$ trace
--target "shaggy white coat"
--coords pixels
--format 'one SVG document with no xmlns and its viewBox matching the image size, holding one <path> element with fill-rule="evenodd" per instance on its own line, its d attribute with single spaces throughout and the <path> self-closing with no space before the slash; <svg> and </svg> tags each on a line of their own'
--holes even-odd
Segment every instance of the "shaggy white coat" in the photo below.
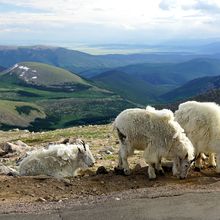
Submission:
<svg viewBox="0 0 220 220">
<path fill-rule="evenodd" d="M 59 178 L 66 177 L 70 177 L 76 175 L 77 169 L 83 167 L 92 166 L 95 161 L 90 150 L 89 149 L 88 145 L 83 146 L 82 144 L 57 144 L 53 145 L 49 145 L 48 149 L 42 148 L 44 149 L 39 149 L 32 152 L 25 158 L 21 162 L 19 167 L 19 171 L 20 175 L 28 176 L 43 175 L 53 176 Z"/>
<path fill-rule="evenodd" d="M 147 110 L 137 108 L 125 110 L 118 115 L 114 122 L 114 126 L 118 131 L 120 141 L 119 158 L 119 168 L 124 169 L 125 175 L 130 173 L 127 157 L 133 154 L 134 150 L 144 150 L 144 157 L 149 166 L 148 173 L 150 179 L 156 178 L 154 167 L 159 170 L 163 170 L 160 164 L 162 157 L 168 157 L 174 159 L 173 174 L 185 178 L 189 167 L 185 168 L 182 166 L 188 166 L 190 161 L 194 159 L 194 150 L 190 140 L 186 136 L 180 125 L 174 120 L 174 116 L 171 111 L 166 109 L 160 110 L 156 110 L 149 106 L 145 109 Z"/>
<path fill-rule="evenodd" d="M 189 101 L 179 105 L 179 109 L 175 113 L 175 118 L 184 129 L 187 135 L 190 139 L 193 144 L 197 156 L 202 153 L 209 153 L 209 162 L 211 166 L 216 166 L 214 155 L 215 152 L 217 155 L 217 172 L 220 172 L 220 106 L 215 103 L 211 102 L 203 102 Z M 200 156 L 196 162 L 196 167 L 201 167 L 201 158 Z"/>
</svg>

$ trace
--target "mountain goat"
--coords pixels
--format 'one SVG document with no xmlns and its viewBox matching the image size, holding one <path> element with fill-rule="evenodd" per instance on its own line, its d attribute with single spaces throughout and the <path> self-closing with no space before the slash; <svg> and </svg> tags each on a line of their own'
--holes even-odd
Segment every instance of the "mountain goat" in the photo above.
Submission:
<svg viewBox="0 0 220 220">
<path fill-rule="evenodd" d="M 175 122 L 173 113 L 169 110 L 164 109 L 162 110 L 156 110 L 149 106 L 145 109 L 141 109 L 135 108 L 122 111 L 116 118 L 113 125 L 117 130 L 120 143 L 119 154 L 119 161 L 118 168 L 123 169 L 125 174 L 129 176 L 130 172 L 127 157 L 133 154 L 135 149 L 140 150 L 144 150 L 144 157 L 147 163 L 149 164 L 148 173 L 150 179 L 156 179 L 155 169 L 163 173 L 161 162 L 162 157 L 168 157 L 173 159 L 173 174 L 181 178 L 186 178 L 191 162 L 194 157 L 193 147 L 190 141 L 186 136 L 179 124 Z"/>
<path fill-rule="evenodd" d="M 42 175 L 46 175 L 53 176 L 57 178 L 70 177 L 75 175 L 78 168 L 82 167 L 93 166 L 95 160 L 90 150 L 88 145 L 82 141 L 78 144 L 61 144 L 49 145 L 48 149 L 42 148 L 44 149 L 39 149 L 34 151 L 29 155 L 21 161 L 19 168 L 20 175 L 29 176 Z"/>
<path fill-rule="evenodd" d="M 217 172 L 220 173 L 220 106 L 215 103 L 209 102 L 202 102 L 204 103 L 193 101 L 190 101 L 180 104 L 178 109 L 175 113 L 175 120 L 182 126 L 186 133 L 189 138 L 193 144 L 197 158 L 195 166 L 200 169 L 202 165 L 201 162 L 202 160 L 200 156 L 204 153 L 209 153 L 209 164 L 212 166 L 216 166 L 215 157 L 215 152 L 217 155 Z"/>
</svg>

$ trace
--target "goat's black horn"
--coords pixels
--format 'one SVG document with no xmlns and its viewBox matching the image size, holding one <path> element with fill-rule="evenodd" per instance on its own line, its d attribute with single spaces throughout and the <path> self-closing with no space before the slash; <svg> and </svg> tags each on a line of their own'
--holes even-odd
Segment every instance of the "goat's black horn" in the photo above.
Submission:
<svg viewBox="0 0 220 220">
<path fill-rule="evenodd" d="M 81 140 L 81 142 L 83 146 L 85 151 L 86 151 L 86 148 L 84 140 Z"/>
</svg>

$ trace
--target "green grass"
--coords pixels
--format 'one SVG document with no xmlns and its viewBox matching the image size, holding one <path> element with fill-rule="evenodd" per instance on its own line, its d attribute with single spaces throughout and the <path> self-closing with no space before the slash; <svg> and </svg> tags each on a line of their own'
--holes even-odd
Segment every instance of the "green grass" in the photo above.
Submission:
<svg viewBox="0 0 220 220">
<path fill-rule="evenodd" d="M 103 125 L 101 126 L 91 126 L 75 127 L 64 129 L 58 129 L 53 131 L 43 132 L 36 133 L 32 135 L 28 135 L 27 137 L 21 137 L 13 139 L 15 140 L 19 139 L 28 144 L 33 145 L 39 145 L 44 143 L 53 142 L 60 140 L 62 138 L 67 138 L 71 137 L 82 138 L 87 140 L 100 139 L 100 140 L 105 139 L 108 133 L 111 132 L 112 134 L 112 128 L 108 125 Z"/>
<path fill-rule="evenodd" d="M 53 129 L 69 127 L 77 125 L 94 124 L 109 123 L 118 113 L 126 108 L 135 107 L 134 104 L 127 101 L 107 90 L 99 88 L 92 83 L 88 82 L 76 75 L 64 70 L 44 64 L 34 63 L 23 63 L 18 64 L 30 68 L 30 71 L 35 70 L 40 73 L 45 78 L 38 77 L 39 82 L 47 86 L 59 81 L 61 85 L 63 81 L 73 80 L 74 82 L 81 83 L 88 87 L 77 87 L 82 89 L 71 91 L 62 90 L 60 86 L 55 90 L 40 86 L 31 84 L 29 85 L 22 83 L 19 77 L 21 73 L 16 68 L 2 74 L 0 74 L 0 102 L 6 102 L 12 104 L 7 106 L 8 112 L 0 105 L 0 111 L 4 112 L 6 120 L 0 119 L 1 128 L 7 130 L 15 127 L 22 128 L 26 128 L 32 131 L 36 131 Z M 15 103 L 21 102 L 21 105 L 15 107 Z M 50 75 L 55 78 L 48 77 Z"/>
<path fill-rule="evenodd" d="M 36 118 L 40 118 L 42 119 L 46 117 L 46 116 L 43 110 L 38 106 L 32 103 L 24 102 L 14 102 L 10 101 L 0 100 L 0 107 L 1 123 L 0 122 L 1 129 L 5 129 L 18 126 L 16 127 L 24 128 L 30 126 L 30 123 L 35 121 Z M 25 108 L 25 113 L 24 111 Z"/>
</svg>

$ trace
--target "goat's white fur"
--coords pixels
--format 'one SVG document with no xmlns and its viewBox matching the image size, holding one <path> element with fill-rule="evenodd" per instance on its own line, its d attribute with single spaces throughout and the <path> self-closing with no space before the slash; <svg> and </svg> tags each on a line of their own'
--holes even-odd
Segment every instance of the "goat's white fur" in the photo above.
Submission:
<svg viewBox="0 0 220 220">
<path fill-rule="evenodd" d="M 220 106 L 215 103 L 211 102 L 203 102 L 189 101 L 179 105 L 179 109 L 175 113 L 175 120 L 179 122 L 179 123 L 184 129 L 187 135 L 193 144 L 195 152 L 198 157 L 201 153 L 205 153 L 209 154 L 209 164 L 212 166 L 216 166 L 215 157 L 215 152 L 217 155 L 217 172 L 220 172 Z M 196 167 L 201 168 L 202 164 L 202 160 L 200 156 L 196 161 Z"/>
<path fill-rule="evenodd" d="M 133 154 L 134 150 L 144 150 L 144 157 L 149 166 L 148 170 L 149 178 L 152 179 L 156 178 L 154 166 L 155 164 L 157 170 L 162 171 L 162 168 L 160 163 L 162 157 L 168 157 L 174 159 L 173 174 L 182 178 L 186 177 L 188 169 L 182 167 L 186 161 L 187 163 L 194 158 L 193 146 L 190 141 L 186 136 L 180 125 L 174 120 L 174 116 L 171 111 L 166 109 L 160 110 L 156 110 L 149 106 L 145 109 L 147 110 L 137 108 L 125 110 L 119 114 L 115 120 L 113 125 L 118 131 L 118 135 L 120 140 L 119 159 L 119 168 L 124 170 L 125 175 L 130 173 L 127 157 Z"/>
<path fill-rule="evenodd" d="M 46 175 L 53 176 L 58 178 L 74 176 L 78 168 L 89 166 L 93 165 L 95 161 L 89 148 L 87 144 L 56 144 L 54 145 L 49 145 L 48 149 L 43 148 L 36 150 L 32 152 L 25 158 L 21 162 L 19 167 L 19 171 L 20 175 L 30 176 L 41 175 Z"/>
</svg>

